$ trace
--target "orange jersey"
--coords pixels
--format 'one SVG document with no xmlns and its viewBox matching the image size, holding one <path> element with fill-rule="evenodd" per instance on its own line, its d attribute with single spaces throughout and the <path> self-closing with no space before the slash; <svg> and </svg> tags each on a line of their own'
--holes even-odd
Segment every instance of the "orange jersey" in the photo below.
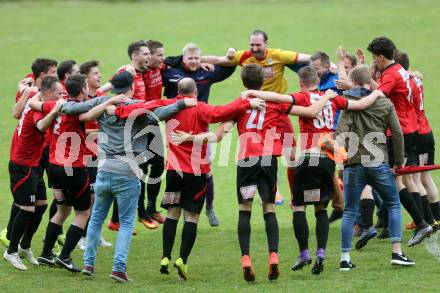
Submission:
<svg viewBox="0 0 440 293">
<path fill-rule="evenodd" d="M 242 66 L 250 64 L 256 64 L 262 66 L 264 71 L 264 82 L 262 88 L 265 91 L 271 91 L 282 94 L 287 90 L 287 80 L 284 76 L 284 65 L 297 63 L 298 53 L 293 51 L 286 51 L 279 49 L 267 49 L 266 56 L 262 59 L 255 58 L 249 50 L 243 51 L 237 51 L 232 61 L 236 65 L 240 65 Z"/>
</svg>

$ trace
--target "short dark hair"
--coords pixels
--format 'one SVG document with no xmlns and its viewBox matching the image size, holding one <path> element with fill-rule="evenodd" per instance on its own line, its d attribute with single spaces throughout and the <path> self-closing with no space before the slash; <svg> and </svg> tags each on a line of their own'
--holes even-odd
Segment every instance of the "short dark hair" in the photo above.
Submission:
<svg viewBox="0 0 440 293">
<path fill-rule="evenodd" d="M 309 66 L 303 66 L 298 72 L 298 77 L 301 82 L 307 86 L 310 86 L 318 84 L 319 80 L 319 78 L 317 72 L 313 67 Z"/>
<path fill-rule="evenodd" d="M 99 61 L 95 60 L 91 60 L 91 61 L 84 62 L 84 63 L 80 65 L 80 73 L 86 75 L 88 75 L 93 67 L 98 67 L 99 65 Z"/>
<path fill-rule="evenodd" d="M 146 42 L 141 40 L 142 41 L 137 41 L 132 43 L 129 45 L 127 50 L 130 60 L 132 59 L 132 55 L 138 53 L 141 47 L 148 47 Z"/>
<path fill-rule="evenodd" d="M 356 66 L 357 64 L 357 57 L 353 54 L 347 53 L 346 56 L 347 59 L 349 59 L 352 65 L 352 67 Z"/>
<path fill-rule="evenodd" d="M 408 70 L 410 66 L 410 62 L 409 57 L 406 53 L 397 49 L 396 49 L 394 53 L 394 60 L 399 64 L 406 70 Z"/>
<path fill-rule="evenodd" d="M 73 66 L 77 64 L 76 63 L 74 60 L 67 60 L 60 62 L 57 69 L 57 73 L 59 80 L 63 80 L 66 78 L 66 74 L 71 74 L 72 72 Z"/>
<path fill-rule="evenodd" d="M 316 51 L 311 57 L 311 61 L 314 61 L 319 59 L 321 61 L 321 65 L 325 64 L 326 65 L 330 65 L 330 58 L 326 53 L 321 51 Z"/>
<path fill-rule="evenodd" d="M 34 77 L 37 78 L 39 77 L 41 73 L 47 73 L 50 67 L 57 66 L 58 63 L 55 60 L 47 58 L 37 58 L 33 63 L 31 67 Z"/>
<path fill-rule="evenodd" d="M 269 41 L 268 40 L 268 36 L 267 33 L 261 30 L 254 30 L 254 31 L 250 33 L 249 38 L 254 35 L 262 35 L 265 42 Z"/>
<path fill-rule="evenodd" d="M 394 56 L 394 51 L 396 48 L 395 44 L 388 38 L 384 37 L 379 37 L 374 39 L 370 42 L 370 43 L 367 48 L 368 51 L 377 56 L 382 55 L 388 60 L 392 60 Z"/>
<path fill-rule="evenodd" d="M 149 49 L 151 54 L 153 54 L 155 53 L 157 49 L 165 47 L 164 46 L 161 42 L 154 40 L 148 40 L 146 43 L 146 44 Z"/>
<path fill-rule="evenodd" d="M 42 79 L 41 88 L 41 92 L 44 93 L 48 91 L 49 90 L 53 91 L 55 87 L 56 83 L 60 82 L 58 78 L 53 76 L 46 76 Z"/>
<path fill-rule="evenodd" d="M 244 65 L 243 67 L 240 75 L 244 86 L 248 89 L 256 90 L 260 90 L 263 84 L 264 80 L 264 74 L 263 69 L 261 66 L 254 64 Z"/>
<path fill-rule="evenodd" d="M 65 83 L 66 90 L 69 96 L 72 97 L 77 97 L 86 86 L 86 76 L 82 74 L 74 74 L 67 79 Z"/>
</svg>

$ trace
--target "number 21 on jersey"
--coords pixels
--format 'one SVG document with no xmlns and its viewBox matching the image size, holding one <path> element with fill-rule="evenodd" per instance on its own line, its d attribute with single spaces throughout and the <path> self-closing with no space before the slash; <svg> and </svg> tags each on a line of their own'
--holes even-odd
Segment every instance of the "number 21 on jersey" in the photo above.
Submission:
<svg viewBox="0 0 440 293">
<path fill-rule="evenodd" d="M 246 124 L 246 129 L 259 129 L 259 130 L 263 128 L 264 119 L 266 110 L 264 109 L 262 110 L 252 109 L 248 120 Z"/>
</svg>

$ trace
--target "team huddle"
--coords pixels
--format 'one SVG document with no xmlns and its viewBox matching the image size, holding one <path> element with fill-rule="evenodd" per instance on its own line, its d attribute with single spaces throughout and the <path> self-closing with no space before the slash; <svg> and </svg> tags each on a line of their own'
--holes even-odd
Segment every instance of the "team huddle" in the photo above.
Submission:
<svg viewBox="0 0 440 293">
<path fill-rule="evenodd" d="M 173 264 L 182 280 L 189 277 L 187 262 L 196 240 L 199 218 L 206 201 L 205 213 L 212 227 L 220 224 L 214 210 L 214 181 L 211 169 L 211 144 L 219 142 L 236 126 L 238 135 L 238 156 L 236 162 L 236 191 L 239 210 L 237 232 L 242 258 L 243 277 L 247 282 L 256 281 L 250 250 L 252 205 L 254 198 L 261 201 L 268 247 L 268 280 L 277 280 L 280 274 L 278 254 L 279 232 L 275 206 L 284 200 L 277 192 L 278 163 L 283 155 L 287 162 L 287 176 L 290 187 L 293 231 L 299 247 L 299 254 L 291 269 L 295 271 L 313 263 L 309 247 L 309 229 L 306 213 L 307 206 L 314 205 L 317 250 L 311 272 L 316 275 L 323 273 L 330 223 L 342 218 L 340 272 L 356 268 L 350 257 L 353 236 L 360 237 L 354 247 L 361 250 L 373 237 L 390 238 L 392 250 L 390 264 L 396 266 L 412 266 L 416 263 L 402 252 L 402 205 L 413 219 L 406 227 L 415 231 L 407 246 L 415 246 L 440 228 L 440 207 L 438 191 L 429 171 L 434 165 L 434 137 L 424 111 L 423 75 L 419 72 L 409 70 L 409 57 L 388 38 L 380 37 L 371 41 L 367 48 L 374 58 L 371 66 L 366 66 L 364 52 L 359 48 L 354 56 L 341 47 L 336 50 L 337 63 L 332 63 L 326 53 L 319 51 L 312 55 L 267 47 L 268 37 L 264 31 L 257 30 L 249 34 L 249 50 L 229 49 L 225 56 L 202 56 L 201 49 L 194 43 L 185 44 L 182 56 L 165 57 L 164 45 L 158 41 L 137 41 L 128 46 L 129 64 L 121 66 L 109 82 L 102 84 L 98 60 L 90 60 L 78 66 L 74 60 L 58 61 L 38 57 L 31 66 L 32 72 L 19 82 L 12 116 L 19 120 L 12 139 L 9 165 L 10 185 L 13 201 L 7 226 L 0 234 L 0 240 L 7 248 L 2 257 L 18 270 L 28 270 L 22 258 L 37 266 L 60 267 L 90 276 L 95 274 L 97 246 L 113 246 L 102 237 L 102 227 L 112 205 L 112 215 L 107 227 L 117 233 L 111 278 L 118 282 L 128 282 L 127 261 L 136 218 L 149 230 L 163 225 L 162 240 L 163 254 L 158 267 L 161 274 L 170 274 L 172 254 L 179 218 L 184 218 L 179 254 Z M 207 104 L 211 86 L 228 78 L 234 73 L 236 66 L 241 66 L 240 76 L 244 87 L 230 103 L 216 106 Z M 30 245 L 48 206 L 44 170 L 53 196 L 41 254 L 35 258 Z M 287 95 L 286 67 L 298 75 L 300 90 Z M 77 246 L 84 250 L 82 270 L 72 261 L 71 253 Z M 298 116 L 300 131 L 298 148 L 289 115 Z M 166 187 L 160 205 L 167 212 L 165 217 L 156 209 L 162 179 Z M 62 226 L 74 208 L 75 217 L 65 234 Z M 160 129 L 160 121 L 165 121 L 165 139 Z M 331 200 L 333 208 L 330 218 L 326 209 Z M 376 206 L 378 222 L 374 226 L 373 217 Z M 210 131 L 209 124 L 219 123 L 215 130 Z"/>
</svg>

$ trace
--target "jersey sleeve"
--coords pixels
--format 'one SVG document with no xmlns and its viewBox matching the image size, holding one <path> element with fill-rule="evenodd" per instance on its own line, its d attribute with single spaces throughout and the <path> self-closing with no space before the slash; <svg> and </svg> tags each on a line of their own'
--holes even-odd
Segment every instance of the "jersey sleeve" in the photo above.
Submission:
<svg viewBox="0 0 440 293">
<path fill-rule="evenodd" d="M 56 101 L 45 101 L 47 102 L 43 102 L 42 107 L 42 112 L 45 114 L 49 113 L 55 106 L 56 105 Z"/>
<path fill-rule="evenodd" d="M 394 87 L 396 83 L 396 79 L 394 75 L 390 74 L 387 74 L 383 75 L 379 85 L 378 90 L 380 90 L 387 96 L 390 94 Z"/>
<path fill-rule="evenodd" d="M 303 93 L 292 93 L 294 94 L 289 94 L 292 96 L 293 100 L 293 104 L 297 106 L 304 106 L 306 107 L 310 105 L 310 103 L 307 98 L 309 96 Z"/>
<path fill-rule="evenodd" d="M 198 110 L 200 115 L 199 116 L 204 122 L 209 123 L 217 123 L 230 120 L 235 120 L 237 116 L 243 113 L 250 108 L 250 104 L 249 99 L 238 98 L 232 102 L 225 105 L 218 106 L 214 106 L 203 103 L 199 103 L 199 107 Z"/>
<path fill-rule="evenodd" d="M 281 113 L 285 114 L 289 114 L 292 109 L 294 105 L 294 104 L 293 100 L 291 103 L 279 103 L 278 106 L 278 111 Z"/>
<path fill-rule="evenodd" d="M 337 109 L 341 109 L 343 110 L 347 109 L 348 105 L 348 100 L 345 98 L 341 96 L 337 96 L 334 98 L 335 104 L 336 102 Z"/>
<path fill-rule="evenodd" d="M 242 59 L 244 55 L 247 51 L 241 50 L 242 51 L 237 51 L 234 56 L 234 58 L 230 61 L 235 65 L 240 65 L 242 63 Z"/>
<path fill-rule="evenodd" d="M 41 112 L 37 111 L 32 111 L 32 116 L 33 114 L 32 119 L 33 123 L 35 124 L 40 120 L 44 118 L 45 114 Z"/>
<path fill-rule="evenodd" d="M 279 59 L 282 64 L 293 64 L 297 62 L 298 57 L 298 53 L 294 51 L 288 51 L 280 50 L 278 53 L 278 55 Z"/>
</svg>

